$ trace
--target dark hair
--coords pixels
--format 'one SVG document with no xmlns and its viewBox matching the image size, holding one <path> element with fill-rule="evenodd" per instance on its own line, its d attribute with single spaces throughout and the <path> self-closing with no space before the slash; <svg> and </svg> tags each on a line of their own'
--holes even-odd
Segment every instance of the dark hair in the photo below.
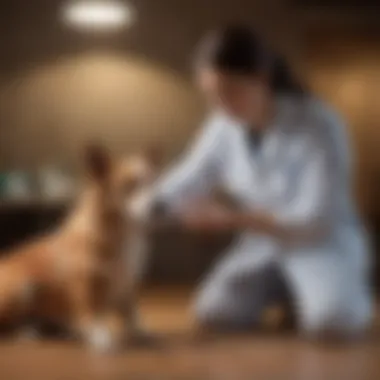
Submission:
<svg viewBox="0 0 380 380">
<path fill-rule="evenodd" d="M 270 73 L 271 81 L 271 87 L 275 93 L 281 93 L 304 94 L 304 88 L 293 75 L 285 59 L 279 56 L 262 41 L 255 32 L 248 28 L 241 26 L 230 26 L 210 34 L 201 42 L 199 51 L 197 57 L 197 64 L 206 64 L 218 70 L 233 74 L 248 75 L 253 75 L 264 72 Z"/>
</svg>

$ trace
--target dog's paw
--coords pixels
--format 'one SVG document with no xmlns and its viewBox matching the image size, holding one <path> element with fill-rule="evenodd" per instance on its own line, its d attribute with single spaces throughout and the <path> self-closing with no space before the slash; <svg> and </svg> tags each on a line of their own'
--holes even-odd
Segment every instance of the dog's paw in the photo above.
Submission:
<svg viewBox="0 0 380 380">
<path fill-rule="evenodd" d="M 117 345 L 110 329 L 105 326 L 99 325 L 95 325 L 89 330 L 87 337 L 87 343 L 90 349 L 96 352 L 101 353 L 110 353 L 115 351 Z"/>
</svg>

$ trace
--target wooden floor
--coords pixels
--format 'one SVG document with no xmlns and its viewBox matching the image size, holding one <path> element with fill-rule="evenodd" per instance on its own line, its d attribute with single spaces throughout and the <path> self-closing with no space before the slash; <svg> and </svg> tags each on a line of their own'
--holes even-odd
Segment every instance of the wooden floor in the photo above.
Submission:
<svg viewBox="0 0 380 380">
<path fill-rule="evenodd" d="M 94 379 L 121 380 L 125 379 L 140 380 L 250 380 L 254 379 L 263 380 L 323 380 L 349 380 L 380 379 L 380 340 L 375 332 L 364 342 L 348 345 L 316 345 L 293 336 L 271 336 L 219 337 L 218 339 L 200 340 L 191 333 L 191 319 L 188 312 L 189 296 L 184 292 L 153 292 L 144 298 L 141 307 L 146 327 L 157 334 L 157 339 L 153 345 L 132 347 L 117 355 L 102 357 L 91 354 L 71 343 L 48 342 L 40 343 L 3 343 L 0 347 L 0 380 L 65 380 Z"/>
</svg>

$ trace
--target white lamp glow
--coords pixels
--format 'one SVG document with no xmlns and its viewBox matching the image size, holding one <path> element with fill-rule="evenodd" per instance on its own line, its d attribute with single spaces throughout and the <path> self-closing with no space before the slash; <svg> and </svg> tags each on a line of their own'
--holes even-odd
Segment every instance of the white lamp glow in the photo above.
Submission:
<svg viewBox="0 0 380 380">
<path fill-rule="evenodd" d="M 132 8 L 123 2 L 115 0 L 79 0 L 69 2 L 63 10 L 63 18 L 66 24 L 75 27 L 85 29 L 92 29 L 96 30 L 101 29 L 118 29 L 130 25 L 134 19 L 134 12 Z"/>
</svg>

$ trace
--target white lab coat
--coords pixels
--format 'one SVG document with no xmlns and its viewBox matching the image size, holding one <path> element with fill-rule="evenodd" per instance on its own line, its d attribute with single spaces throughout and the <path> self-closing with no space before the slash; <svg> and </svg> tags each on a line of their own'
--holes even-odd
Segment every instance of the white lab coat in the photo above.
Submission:
<svg viewBox="0 0 380 380">
<path fill-rule="evenodd" d="M 212 308 L 213 303 L 228 296 L 227 282 L 230 278 L 256 272 L 258 268 L 270 262 L 277 262 L 287 278 L 295 298 L 300 326 L 307 331 L 336 328 L 348 331 L 360 331 L 370 323 L 372 312 L 372 301 L 369 283 L 369 249 L 365 232 L 356 211 L 351 191 L 351 166 L 344 126 L 334 113 L 318 100 L 310 98 L 298 99 L 289 96 L 278 98 L 274 120 L 266 131 L 262 146 L 258 152 L 253 152 L 246 137 L 247 129 L 238 121 L 220 112 L 212 116 L 182 160 L 159 181 L 157 195 L 178 211 L 193 199 L 205 194 L 215 186 L 221 186 L 243 205 L 254 212 L 259 209 L 268 211 L 289 230 L 289 237 L 281 239 L 251 231 L 242 232 L 240 239 L 217 265 L 205 282 L 197 303 L 199 310 Z M 234 307 L 231 299 L 226 305 L 230 309 Z"/>
</svg>

